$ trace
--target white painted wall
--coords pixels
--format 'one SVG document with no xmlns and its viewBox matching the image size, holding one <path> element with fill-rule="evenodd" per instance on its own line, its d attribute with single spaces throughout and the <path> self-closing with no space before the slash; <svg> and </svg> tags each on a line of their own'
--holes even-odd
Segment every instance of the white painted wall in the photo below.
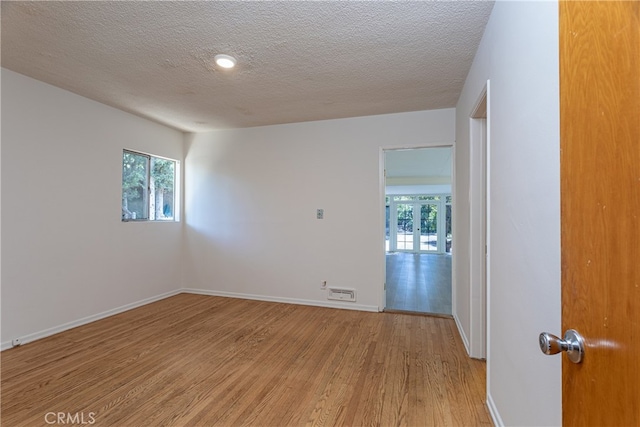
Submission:
<svg viewBox="0 0 640 427">
<path fill-rule="evenodd" d="M 215 294 L 243 296 L 321 305 L 328 304 L 325 291 L 320 289 L 321 281 L 327 280 L 329 286 L 356 288 L 358 293 L 357 308 L 379 310 L 384 276 L 384 217 L 380 168 L 381 148 L 426 146 L 451 143 L 454 138 L 455 109 L 439 110 L 230 130 L 190 135 L 185 146 L 185 217 L 186 223 L 185 260 L 185 286 Z M 325 220 L 316 220 L 316 211 L 324 208 Z M 354 303 L 342 303 L 335 306 L 353 307 Z"/>
<path fill-rule="evenodd" d="M 456 184 L 458 208 L 457 229 L 468 227 L 469 161 L 469 118 L 486 81 L 490 78 L 489 123 L 490 202 L 489 275 L 488 386 L 488 402 L 498 425 L 561 425 L 561 358 L 544 356 L 538 348 L 538 333 L 546 330 L 560 333 L 560 232 L 558 24 L 558 2 L 520 2 L 498 1 L 495 6 L 457 106 L 456 116 Z M 468 294 L 468 272 L 460 268 L 459 273 L 458 316 L 465 331 L 469 330 L 468 316 L 461 302 L 460 292 Z"/>
<path fill-rule="evenodd" d="M 182 160 L 183 133 L 134 116 L 7 70 L 2 69 L 2 278 L 1 332 L 3 349 L 16 337 L 36 338 L 59 327 L 177 290 L 181 287 L 182 223 L 121 223 L 121 163 L 123 147 Z"/>
</svg>

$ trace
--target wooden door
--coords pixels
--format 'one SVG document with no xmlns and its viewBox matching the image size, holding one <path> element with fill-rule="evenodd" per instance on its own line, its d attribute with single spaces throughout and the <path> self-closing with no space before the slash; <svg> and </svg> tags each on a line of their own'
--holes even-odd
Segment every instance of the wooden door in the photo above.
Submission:
<svg viewBox="0 0 640 427">
<path fill-rule="evenodd" d="M 561 151 L 562 329 L 577 329 L 585 337 L 586 347 L 584 362 L 574 365 L 563 356 L 563 424 L 584 426 L 625 425 L 640 426 L 640 1 L 620 2 L 560 1 L 560 121 Z"/>
</svg>

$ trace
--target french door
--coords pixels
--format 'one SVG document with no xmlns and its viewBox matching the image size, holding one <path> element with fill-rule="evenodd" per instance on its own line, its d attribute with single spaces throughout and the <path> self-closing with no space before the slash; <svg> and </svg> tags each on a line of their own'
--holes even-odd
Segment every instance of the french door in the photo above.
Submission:
<svg viewBox="0 0 640 427">
<path fill-rule="evenodd" d="M 446 219 L 451 209 L 450 202 L 450 196 L 389 196 L 389 238 L 388 251 L 405 251 L 419 253 L 439 253 L 448 252 L 450 248 L 450 228 Z"/>
</svg>

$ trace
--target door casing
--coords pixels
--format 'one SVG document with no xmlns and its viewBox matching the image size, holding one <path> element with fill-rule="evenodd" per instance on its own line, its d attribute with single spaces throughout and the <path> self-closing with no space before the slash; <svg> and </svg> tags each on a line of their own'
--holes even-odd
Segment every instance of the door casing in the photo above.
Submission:
<svg viewBox="0 0 640 427">
<path fill-rule="evenodd" d="M 479 95 L 478 100 L 470 118 L 470 203 L 469 246 L 470 322 L 469 353 L 472 358 L 485 359 L 487 354 L 487 335 L 488 313 L 489 263 L 490 248 L 489 237 L 489 195 L 490 191 L 489 178 L 489 149 L 490 83 L 488 79 L 486 85 Z"/>
</svg>

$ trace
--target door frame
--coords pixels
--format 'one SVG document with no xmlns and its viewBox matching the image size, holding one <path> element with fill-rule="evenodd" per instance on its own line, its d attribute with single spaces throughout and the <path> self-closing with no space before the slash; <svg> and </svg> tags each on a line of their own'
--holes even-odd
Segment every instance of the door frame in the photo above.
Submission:
<svg viewBox="0 0 640 427">
<path fill-rule="evenodd" d="M 388 151 L 433 148 L 451 148 L 452 152 L 452 173 L 451 194 L 452 198 L 451 209 L 452 218 L 455 218 L 456 212 L 455 179 L 456 181 L 455 164 L 455 146 L 453 142 L 431 142 L 433 143 L 381 146 L 379 148 L 379 224 L 378 228 L 380 235 L 380 261 L 383 281 L 380 285 L 380 299 L 378 305 L 378 311 L 382 312 L 386 307 L 386 205 L 385 201 L 386 193 L 385 153 Z M 455 313 L 456 301 L 456 279 L 455 281 L 456 274 L 455 263 L 456 257 L 452 255 L 452 312 Z M 455 230 L 452 223 L 452 234 L 455 235 Z"/>
<path fill-rule="evenodd" d="M 489 311 L 490 273 L 489 261 L 490 251 L 490 140 L 490 81 L 488 80 L 480 93 L 470 116 L 470 185 L 469 262 L 470 314 L 469 353 L 472 358 L 486 359 L 488 350 Z"/>
</svg>

